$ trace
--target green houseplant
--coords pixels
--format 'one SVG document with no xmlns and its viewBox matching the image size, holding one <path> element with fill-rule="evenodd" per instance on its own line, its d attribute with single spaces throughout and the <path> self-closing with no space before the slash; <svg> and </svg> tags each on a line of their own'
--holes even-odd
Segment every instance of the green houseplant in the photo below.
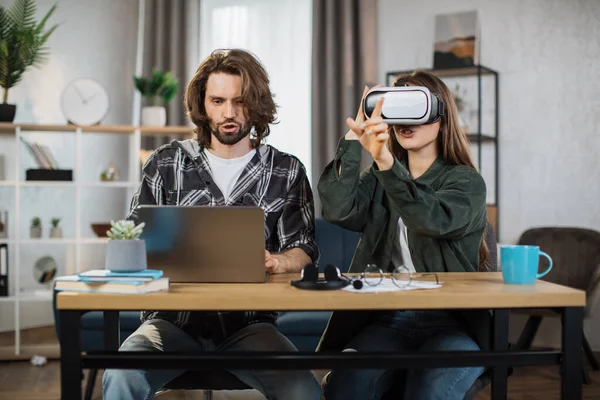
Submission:
<svg viewBox="0 0 600 400">
<path fill-rule="evenodd" d="M 145 223 L 141 223 L 136 226 L 134 222 L 129 220 L 121 220 L 117 221 L 111 221 L 111 229 L 107 231 L 108 240 L 105 262 L 105 269 L 113 271 L 124 272 L 128 272 L 139 271 L 147 269 L 147 263 L 145 241 L 140 239 Z"/>
<path fill-rule="evenodd" d="M 42 234 L 42 227 L 41 220 L 40 218 L 36 216 L 36 217 L 32 218 L 30 228 L 30 237 L 33 238 L 41 238 Z"/>
<path fill-rule="evenodd" d="M 50 235 L 48 235 L 52 238 L 61 238 L 62 236 L 62 231 L 60 226 L 59 225 L 61 218 L 52 218 L 51 221 L 51 226 Z"/>
<path fill-rule="evenodd" d="M 157 69 L 153 69 L 151 76 L 147 78 L 134 76 L 134 82 L 136 89 L 140 92 L 143 97 L 149 99 L 151 105 L 142 108 L 141 119 L 141 124 L 149 126 L 166 126 L 166 110 L 164 106 L 172 100 L 177 92 L 178 80 L 172 76 L 170 72 L 161 71 Z"/>
<path fill-rule="evenodd" d="M 0 85 L 3 90 L 3 100 L 0 106 L 0 122 L 13 122 L 16 111 L 16 104 L 8 104 L 8 91 L 22 80 L 24 72 L 31 66 L 38 68 L 46 61 L 48 54 L 48 48 L 44 46 L 58 25 L 54 25 L 46 30 L 47 21 L 57 8 L 55 3 L 38 23 L 35 19 L 36 9 L 35 0 L 15 0 L 9 8 L 0 7 Z"/>
<path fill-rule="evenodd" d="M 467 134 L 470 128 L 466 125 L 462 116 L 466 110 L 466 91 L 462 91 L 459 84 L 456 84 L 455 89 L 452 94 L 457 108 L 459 120 L 459 125 Z"/>
</svg>

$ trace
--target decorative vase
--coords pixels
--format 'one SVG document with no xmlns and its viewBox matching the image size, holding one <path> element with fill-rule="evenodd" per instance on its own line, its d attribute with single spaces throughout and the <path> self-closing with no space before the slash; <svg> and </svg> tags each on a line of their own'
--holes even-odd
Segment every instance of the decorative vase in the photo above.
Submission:
<svg viewBox="0 0 600 400">
<path fill-rule="evenodd" d="M 62 231 L 60 227 L 54 227 L 56 228 L 51 228 L 49 236 L 51 237 L 49 238 L 61 238 L 62 236 Z"/>
<path fill-rule="evenodd" d="M 33 238 L 41 238 L 42 236 L 42 228 L 40 227 L 30 227 L 30 237 Z"/>
<path fill-rule="evenodd" d="M 145 241 L 143 239 L 131 240 L 111 240 L 108 241 L 105 260 L 105 269 L 112 271 L 125 272 L 133 272 L 147 269 L 147 262 Z"/>
<path fill-rule="evenodd" d="M 0 103 L 0 122 L 6 122 L 11 123 L 15 120 L 14 119 L 16 112 L 16 105 L 12 104 L 2 103 Z"/>
<path fill-rule="evenodd" d="M 151 126 L 164 127 L 166 124 L 166 111 L 165 107 L 161 106 L 149 106 L 147 107 L 143 107 L 141 111 L 141 125 L 146 126 Z"/>
</svg>

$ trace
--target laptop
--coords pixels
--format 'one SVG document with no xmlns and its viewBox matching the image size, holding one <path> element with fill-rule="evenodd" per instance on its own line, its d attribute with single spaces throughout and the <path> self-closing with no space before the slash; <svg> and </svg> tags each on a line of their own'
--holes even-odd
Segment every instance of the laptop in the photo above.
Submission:
<svg viewBox="0 0 600 400">
<path fill-rule="evenodd" d="M 267 275 L 265 267 L 265 244 L 264 211 L 258 207 L 232 207 L 141 205 L 137 209 L 139 221 L 146 224 L 140 237 L 145 240 L 148 268 L 162 270 L 163 276 L 168 277 L 171 282 L 196 283 L 260 283 L 265 282 Z"/>
</svg>

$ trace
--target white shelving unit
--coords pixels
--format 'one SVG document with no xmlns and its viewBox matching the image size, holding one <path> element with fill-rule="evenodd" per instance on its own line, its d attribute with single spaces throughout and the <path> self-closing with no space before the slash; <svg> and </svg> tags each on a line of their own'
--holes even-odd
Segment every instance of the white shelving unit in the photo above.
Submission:
<svg viewBox="0 0 600 400">
<path fill-rule="evenodd" d="M 67 262 L 64 269 L 57 274 L 74 274 L 82 271 L 82 246 L 106 244 L 107 239 L 90 236 L 83 232 L 82 209 L 82 196 L 89 190 L 110 190 L 123 196 L 123 189 L 127 191 L 125 198 L 130 198 L 139 185 L 141 168 L 140 160 L 141 138 L 146 135 L 192 135 L 191 127 L 141 127 L 121 125 L 100 125 L 85 127 L 70 125 L 0 124 L 0 146 L 12 141 L 15 150 L 12 156 L 14 163 L 11 169 L 8 164 L 3 167 L 9 172 L 0 183 L 0 190 L 14 190 L 12 208 L 0 203 L 0 209 L 13 208 L 8 220 L 9 238 L 0 238 L 0 244 L 7 244 L 9 251 L 9 296 L 0 296 L 0 307 L 5 303 L 12 303 L 14 307 L 15 344 L 14 349 L 16 357 L 21 354 L 21 304 L 28 302 L 51 302 L 52 298 L 51 290 L 41 290 L 30 292 L 23 292 L 21 282 L 22 259 L 29 246 L 62 246 L 69 249 L 68 259 L 73 262 Z M 22 202 L 23 191 L 31 188 L 42 188 L 48 190 L 74 193 L 74 235 L 63 238 L 29 238 L 28 232 L 23 232 L 23 217 L 26 205 Z M 29 167 L 22 161 L 22 154 L 26 154 L 25 146 L 20 138 L 32 134 L 74 134 L 75 160 L 73 170 L 73 181 L 24 181 L 24 170 Z M 85 179 L 81 173 L 85 160 L 82 143 L 84 136 L 91 134 L 128 135 L 128 169 L 125 181 L 104 182 Z M 123 215 L 115 215 L 113 219 L 123 218 Z M 0 154 L 5 152 L 0 147 Z"/>
</svg>

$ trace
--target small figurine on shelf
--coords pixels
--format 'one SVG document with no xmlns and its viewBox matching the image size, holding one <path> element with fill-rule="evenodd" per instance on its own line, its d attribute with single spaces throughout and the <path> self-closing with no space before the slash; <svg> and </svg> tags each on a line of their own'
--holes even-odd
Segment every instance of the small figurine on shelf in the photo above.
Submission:
<svg viewBox="0 0 600 400">
<path fill-rule="evenodd" d="M 115 166 L 111 165 L 106 170 L 102 171 L 100 177 L 101 181 L 106 182 L 110 182 L 118 180 L 119 176 L 118 170 Z"/>
<path fill-rule="evenodd" d="M 62 236 L 62 231 L 60 226 L 59 228 L 59 224 L 61 219 L 59 218 L 52 218 L 51 221 L 51 225 L 52 225 L 49 236 L 52 238 L 61 238 Z"/>
<path fill-rule="evenodd" d="M 34 217 L 31 222 L 30 231 L 30 237 L 33 238 L 41 238 L 42 236 L 42 230 L 41 219 L 38 217 Z"/>
</svg>

